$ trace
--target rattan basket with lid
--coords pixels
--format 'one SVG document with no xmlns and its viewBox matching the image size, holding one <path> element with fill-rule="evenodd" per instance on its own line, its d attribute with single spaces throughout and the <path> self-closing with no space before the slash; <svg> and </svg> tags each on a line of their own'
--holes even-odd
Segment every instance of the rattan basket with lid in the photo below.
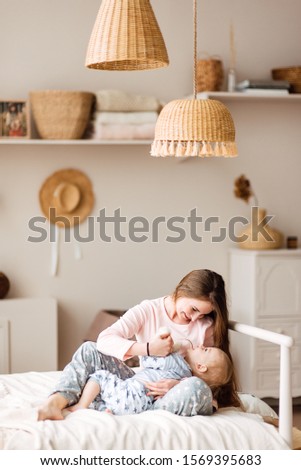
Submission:
<svg viewBox="0 0 301 470">
<path fill-rule="evenodd" d="M 95 98 L 94 94 L 90 92 L 74 91 L 50 90 L 43 90 L 39 91 L 34 91 L 30 92 L 30 102 L 34 120 L 39 134 L 42 139 L 81 139 L 89 122 L 93 103 Z"/>
<path fill-rule="evenodd" d="M 223 64 L 221 60 L 209 57 L 211 58 L 197 60 L 197 92 L 208 91 L 220 91 L 223 83 L 224 75 Z"/>
<path fill-rule="evenodd" d="M 277 68 L 272 70 L 272 78 L 275 80 L 285 80 L 289 82 L 291 86 L 290 88 L 290 92 L 293 93 L 301 93 L 301 66 L 295 66 L 291 67 Z"/>
</svg>

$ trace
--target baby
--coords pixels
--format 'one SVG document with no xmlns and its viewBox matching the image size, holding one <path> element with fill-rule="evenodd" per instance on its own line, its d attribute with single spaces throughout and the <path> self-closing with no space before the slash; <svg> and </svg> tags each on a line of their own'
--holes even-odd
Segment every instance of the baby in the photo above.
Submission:
<svg viewBox="0 0 301 470">
<path fill-rule="evenodd" d="M 101 369 L 91 375 L 77 404 L 68 408 L 71 411 L 88 408 L 95 399 L 97 404 L 93 407 L 101 411 L 109 411 L 117 415 L 136 414 L 153 408 L 154 398 L 148 394 L 146 383 L 166 379 L 182 380 L 193 375 L 203 380 L 212 389 L 227 384 L 231 379 L 233 372 L 231 361 L 225 352 L 218 348 L 212 347 L 205 347 L 201 345 L 195 348 L 190 347 L 186 351 L 184 357 L 175 352 L 165 357 L 151 356 L 142 356 L 141 361 L 142 369 L 136 373 L 133 377 L 123 380 L 110 372 Z M 212 415 L 212 405 L 209 412 L 207 413 Z M 209 401 L 212 402 L 212 396 Z"/>
</svg>

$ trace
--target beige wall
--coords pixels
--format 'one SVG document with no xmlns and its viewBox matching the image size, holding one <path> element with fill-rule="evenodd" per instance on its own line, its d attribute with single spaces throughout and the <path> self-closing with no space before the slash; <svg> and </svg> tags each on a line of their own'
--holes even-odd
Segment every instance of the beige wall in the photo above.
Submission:
<svg viewBox="0 0 301 470">
<path fill-rule="evenodd" d="M 288 235 L 301 235 L 300 205 L 301 199 L 300 172 L 301 102 L 256 101 L 229 103 L 236 125 L 240 158 L 229 160 L 191 160 L 183 162 L 150 158 L 148 146 L 0 146 L 0 270 L 8 274 L 12 285 L 9 297 L 56 297 L 59 303 L 60 365 L 64 364 L 81 341 L 89 323 L 99 308 L 126 308 L 143 299 L 162 295 L 170 291 L 182 275 L 194 268 L 205 267 L 218 271 L 227 279 L 227 250 L 232 244 L 230 240 L 214 245 L 210 239 L 219 232 L 203 233 L 203 243 L 195 243 L 188 237 L 182 243 L 166 243 L 164 230 L 160 231 L 159 243 L 102 242 L 97 235 L 94 242 L 82 244 L 83 260 L 74 260 L 73 245 L 60 244 L 61 261 L 59 275 L 54 278 L 49 275 L 50 242 L 36 244 L 26 241 L 29 235 L 28 220 L 39 213 L 38 191 L 43 181 L 51 172 L 61 168 L 72 167 L 85 171 L 93 182 L 96 200 L 93 216 L 103 207 L 110 216 L 119 207 L 122 215 L 130 218 L 140 214 L 151 221 L 158 216 L 187 216 L 194 207 L 201 217 L 219 216 L 220 226 L 226 226 L 230 218 L 236 215 L 249 216 L 248 206 L 233 196 L 233 180 L 243 172 L 250 178 L 262 206 L 275 216 L 274 225 Z M 128 91 L 157 96 L 165 101 L 192 93 L 192 0 L 153 0 L 152 4 L 166 41 L 171 63 L 170 67 L 161 70 L 140 72 L 102 72 L 85 69 L 83 64 L 88 38 L 101 0 L 25 0 L 0 0 L 0 99 L 24 99 L 32 89 L 78 89 L 95 91 L 107 88 L 121 88 Z M 268 78 L 271 67 L 300 65 L 301 19 L 301 4 L 299 0 L 203 0 L 199 5 L 199 50 L 220 55 L 227 69 L 229 61 L 229 24 L 233 21 L 235 32 L 238 78 Z M 123 225 L 123 234 L 127 237 L 127 226 Z M 199 236 L 205 226 L 200 224 Z M 81 228 L 85 235 L 86 225 Z"/>
</svg>

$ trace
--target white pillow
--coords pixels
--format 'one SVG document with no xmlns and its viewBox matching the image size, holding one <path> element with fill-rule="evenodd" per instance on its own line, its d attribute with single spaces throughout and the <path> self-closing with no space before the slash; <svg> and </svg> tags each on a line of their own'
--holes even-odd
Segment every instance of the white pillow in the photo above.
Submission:
<svg viewBox="0 0 301 470">
<path fill-rule="evenodd" d="M 239 393 L 239 397 L 244 407 L 246 412 L 251 413 L 259 414 L 262 416 L 269 416 L 274 418 L 278 418 L 277 414 L 269 405 L 259 398 L 253 395 L 244 393 Z"/>
</svg>

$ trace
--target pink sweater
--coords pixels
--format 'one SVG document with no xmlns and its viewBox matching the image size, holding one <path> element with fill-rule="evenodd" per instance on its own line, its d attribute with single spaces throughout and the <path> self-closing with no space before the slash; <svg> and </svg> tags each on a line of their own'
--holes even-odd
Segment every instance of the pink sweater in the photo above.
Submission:
<svg viewBox="0 0 301 470">
<path fill-rule="evenodd" d="M 194 347 L 202 343 L 206 346 L 213 346 L 213 321 L 210 317 L 206 316 L 199 320 L 182 325 L 172 321 L 167 314 L 164 304 L 164 297 L 152 300 L 145 300 L 127 311 L 119 320 L 110 327 L 100 333 L 97 340 L 97 349 L 104 354 L 111 355 L 120 359 L 125 360 L 131 357 L 127 352 L 135 341 L 127 339 L 135 337 L 139 343 L 146 343 L 156 336 L 160 327 L 168 327 L 175 343 L 180 342 L 188 338 L 192 343 Z"/>
</svg>

